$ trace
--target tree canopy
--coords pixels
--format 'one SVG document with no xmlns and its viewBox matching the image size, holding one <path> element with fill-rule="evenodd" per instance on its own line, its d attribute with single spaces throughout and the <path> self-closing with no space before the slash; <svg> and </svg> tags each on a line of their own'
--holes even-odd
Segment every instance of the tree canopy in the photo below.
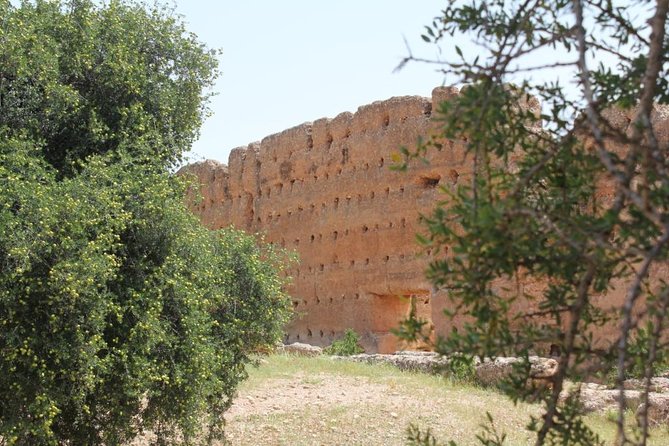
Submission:
<svg viewBox="0 0 669 446">
<path fill-rule="evenodd" d="M 20 7 L 0 0 L 0 401 L 0 444 L 122 444 L 149 430 L 157 444 L 204 443 L 222 436 L 223 416 L 253 351 L 276 342 L 289 315 L 289 303 L 281 288 L 283 254 L 257 244 L 255 238 L 231 229 L 207 231 L 184 206 L 185 182 L 168 171 L 189 147 L 206 112 L 208 90 L 217 74 L 215 57 L 165 8 L 114 0 L 102 6 L 91 0 L 21 2 Z"/>
<path fill-rule="evenodd" d="M 439 352 L 487 357 L 517 355 L 527 359 L 504 387 L 515 400 L 540 400 L 545 412 L 528 423 L 536 433 L 536 444 L 603 444 L 582 420 L 578 392 L 562 403 L 560 396 L 568 380 L 580 381 L 611 376 L 619 391 L 618 444 L 647 444 L 650 379 L 666 359 L 669 289 L 659 267 L 669 259 L 669 141 L 667 137 L 668 68 L 667 1 L 532 0 L 520 1 L 452 1 L 426 30 L 423 39 L 443 46 L 446 59 L 436 61 L 450 82 L 467 85 L 460 94 L 439 106 L 441 132 L 414 152 L 404 151 L 409 160 L 423 155 L 425 150 L 446 150 L 443 139 L 465 140 L 472 169 L 468 182 L 446 196 L 443 203 L 425 220 L 428 233 L 424 240 L 437 255 L 428 273 L 434 284 L 450 296 L 452 314 L 469 321 L 435 344 Z M 549 389 L 529 385 L 529 356 L 552 344 L 560 351 L 558 374 Z M 624 380 L 632 374 L 644 379 L 645 389 L 635 421 L 625 412 Z M 452 44 L 470 38 L 480 49 L 477 55 Z M 424 324 L 410 320 L 403 328 L 416 336 Z M 592 335 L 603 326 L 613 327 L 605 341 Z M 501 444 L 500 438 L 485 436 L 483 444 Z M 541 108 L 526 107 L 534 98 L 541 100 Z M 532 287 L 513 286 L 519 282 L 544 285 Z M 621 300 L 610 301 L 616 289 Z M 417 59 L 410 54 L 404 62 Z"/>
<path fill-rule="evenodd" d="M 178 161 L 196 137 L 205 115 L 209 89 L 217 76 L 215 51 L 209 50 L 191 34 L 187 33 L 181 21 L 166 8 L 158 6 L 150 10 L 141 4 L 114 0 L 105 7 L 98 7 L 95 2 L 83 0 L 57 1 L 23 1 L 18 9 L 7 0 L 0 2 L 0 41 L 2 45 L 0 56 L 0 125 L 8 136 L 22 135 L 40 143 L 45 159 L 59 171 L 69 172 L 73 163 L 90 155 L 124 151 L 136 158 L 149 157 L 151 162 L 169 164 Z"/>
</svg>

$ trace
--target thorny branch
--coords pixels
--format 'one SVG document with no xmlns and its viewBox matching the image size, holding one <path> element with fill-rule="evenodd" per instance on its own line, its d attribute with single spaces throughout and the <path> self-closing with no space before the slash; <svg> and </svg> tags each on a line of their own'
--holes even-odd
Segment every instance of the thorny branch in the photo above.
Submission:
<svg viewBox="0 0 669 446">
<path fill-rule="evenodd" d="M 642 330 L 642 324 L 655 316 L 645 371 L 647 404 L 652 364 L 666 343 L 662 335 L 666 310 L 669 306 L 669 290 L 660 294 L 658 307 L 635 308 L 645 292 L 653 293 L 648 286 L 649 273 L 657 260 L 666 257 L 669 240 L 669 222 L 666 205 L 657 196 L 669 188 L 665 141 L 659 142 L 651 123 L 651 116 L 665 59 L 665 31 L 669 0 L 656 0 L 649 38 L 642 35 L 629 16 L 631 8 L 617 7 L 608 0 L 573 0 L 565 3 L 519 0 L 507 11 L 504 2 L 492 2 L 495 6 L 471 2 L 467 11 L 449 8 L 443 15 L 449 19 L 434 40 L 459 30 L 475 32 L 478 44 L 488 50 L 488 59 L 469 62 L 463 57 L 454 63 L 424 60 L 442 65 L 444 74 L 460 74 L 462 82 L 498 86 L 511 74 L 575 66 L 583 96 L 570 101 L 558 83 L 533 86 L 525 81 L 520 90 L 537 92 L 549 100 L 554 99 L 552 111 L 555 118 L 543 132 L 528 128 L 525 133 L 510 125 L 511 131 L 494 143 L 533 149 L 521 175 L 510 182 L 504 182 L 503 205 L 511 204 L 511 209 L 501 207 L 503 217 L 515 222 L 528 218 L 534 223 L 532 229 L 522 234 L 550 234 L 552 244 L 556 241 L 581 261 L 579 273 L 568 278 L 568 298 L 548 310 L 523 312 L 520 319 L 566 312 L 570 317 L 560 342 L 563 350 L 542 423 L 538 428 L 537 445 L 542 445 L 565 418 L 557 403 L 564 381 L 576 369 L 572 366 L 588 349 L 607 361 L 617 353 L 618 384 L 621 389 L 618 443 L 631 444 L 624 431 L 622 382 L 630 353 L 629 337 Z M 541 202 L 526 207 L 523 198 L 543 185 L 542 180 L 557 165 L 569 162 L 572 148 L 582 156 L 580 160 L 613 184 L 614 196 L 603 206 L 593 197 L 591 219 L 570 221 L 557 211 L 543 211 Z M 630 278 L 624 305 L 615 309 L 621 313 L 620 333 L 614 348 L 597 350 L 597 346 L 580 337 L 589 323 L 592 294 L 611 286 L 612 278 Z M 603 113 L 621 96 L 627 105 L 631 97 L 612 84 L 641 85 L 641 91 L 632 122 L 624 129 Z M 489 167 L 491 152 L 484 139 L 481 149 L 470 144 L 469 151 L 475 151 L 474 179 L 463 207 L 467 212 L 485 199 L 478 189 L 477 174 Z M 577 61 L 546 61 L 533 65 L 520 63 L 537 50 L 558 45 L 576 49 Z M 481 119 L 470 118 L 466 125 L 451 127 L 451 131 L 485 129 L 489 122 L 483 122 L 483 110 L 494 102 L 489 97 L 497 93 L 484 91 L 473 106 L 465 101 L 463 110 L 481 112 Z M 624 66 L 622 75 L 610 75 L 606 70 L 590 71 L 586 58 L 591 54 L 611 54 Z M 612 44 L 599 40 L 597 32 L 585 32 L 594 20 L 598 31 L 610 32 Z M 489 234 L 481 230 L 477 238 L 455 238 L 474 246 Z M 473 11 L 484 17 L 475 26 L 467 27 Z M 641 425 L 643 436 L 640 444 L 645 445 L 648 432 L 647 418 Z M 450 112 L 457 118 L 463 105 L 456 101 Z M 642 55 L 630 58 L 624 48 L 633 48 Z M 480 177 L 482 185 L 492 185 L 490 174 Z M 403 63 L 423 60 L 410 53 Z M 633 232 L 635 223 L 644 227 L 642 236 Z M 639 64 L 645 62 L 643 77 L 639 82 Z M 584 147 L 573 147 L 573 140 L 585 141 Z M 626 146 L 622 156 L 614 146 Z M 599 177 L 587 186 L 598 187 Z M 489 199 L 500 198 L 488 189 Z M 507 223 L 495 223 L 495 232 Z M 564 11 L 571 19 L 563 23 Z M 578 226 L 580 221 L 588 221 L 583 227 Z M 491 256 L 484 261 L 496 261 Z M 464 272 L 461 277 L 472 278 Z"/>
<path fill-rule="evenodd" d="M 649 60 L 643 80 L 642 91 L 630 137 L 636 144 L 631 147 L 628 156 L 628 166 L 632 164 L 629 160 L 636 160 L 638 151 L 643 150 L 644 170 L 642 178 L 647 179 L 649 171 L 650 154 L 657 151 L 657 142 L 650 123 L 650 113 L 652 109 L 656 83 L 661 67 L 665 25 L 669 0 L 658 0 L 655 14 L 651 21 L 652 29 L 649 45 Z M 624 174 L 617 169 L 604 145 L 604 140 L 599 121 L 599 115 L 595 107 L 595 102 L 586 61 L 586 53 L 587 49 L 584 25 L 583 8 L 580 0 L 573 0 L 573 7 L 576 20 L 579 57 L 579 69 L 583 91 L 587 104 L 586 112 L 599 157 L 608 170 L 617 180 L 617 188 L 651 221 L 660 226 L 663 222 L 663 216 L 649 206 L 646 183 L 641 197 L 629 188 L 632 172 L 629 168 Z M 629 288 L 623 308 L 623 320 L 618 348 L 618 385 L 620 393 L 618 417 L 618 444 L 628 443 L 624 427 L 625 392 L 623 386 L 628 337 L 630 332 L 633 307 L 641 292 L 641 283 L 647 278 L 650 267 L 669 240 L 669 226 L 665 225 L 663 234 L 645 256 L 632 284 Z M 641 139 L 645 130 L 651 146 L 641 144 Z M 644 425 L 644 434 L 641 444 L 645 445 L 648 427 Z"/>
</svg>

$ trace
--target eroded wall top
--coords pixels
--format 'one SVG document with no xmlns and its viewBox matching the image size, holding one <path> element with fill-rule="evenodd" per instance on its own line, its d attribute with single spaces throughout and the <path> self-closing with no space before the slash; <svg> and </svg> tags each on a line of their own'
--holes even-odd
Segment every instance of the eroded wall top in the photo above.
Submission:
<svg viewBox="0 0 669 446">
<path fill-rule="evenodd" d="M 329 343 L 349 327 L 361 332 L 368 350 L 393 350 L 396 342 L 390 332 L 413 306 L 429 317 L 431 288 L 423 275 L 429 256 L 421 252 L 415 240 L 420 214 L 429 212 L 438 198 L 438 186 L 453 187 L 468 175 L 463 143 L 449 142 L 442 151 L 429 153 L 431 164 L 417 163 L 406 173 L 390 170 L 391 158 L 402 146 L 413 148 L 418 139 L 435 131 L 431 113 L 436 104 L 458 93 L 454 88 L 437 88 L 430 99 L 416 96 L 397 97 L 363 106 L 354 113 L 345 112 L 331 119 L 325 118 L 297 126 L 232 151 L 227 166 L 215 161 L 206 161 L 188 166 L 180 171 L 195 174 L 201 186 L 202 201 L 191 201 L 190 206 L 211 229 L 231 225 L 248 231 L 264 233 L 267 240 L 297 251 L 301 261 L 290 272 L 294 282 L 289 290 L 298 317 L 288 329 L 288 339 L 324 345 Z"/>
</svg>

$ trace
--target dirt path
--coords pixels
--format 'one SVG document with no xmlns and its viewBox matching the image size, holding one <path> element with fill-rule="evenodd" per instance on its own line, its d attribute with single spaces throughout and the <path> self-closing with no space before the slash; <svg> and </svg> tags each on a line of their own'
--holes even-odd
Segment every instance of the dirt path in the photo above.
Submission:
<svg viewBox="0 0 669 446">
<path fill-rule="evenodd" d="M 234 404 L 226 415 L 228 440 L 234 445 L 332 446 L 339 445 L 406 445 L 407 426 L 413 423 L 424 429 L 430 427 L 442 439 L 457 439 L 462 445 L 475 444 L 474 437 L 485 417 L 486 407 L 490 400 L 481 398 L 478 390 L 446 390 L 441 383 L 429 383 L 432 378 L 394 372 L 372 376 L 355 376 L 345 373 L 325 373 L 306 370 L 283 374 L 279 377 L 267 377 L 256 381 L 248 388 L 243 386 Z M 517 409 L 510 422 L 521 432 L 513 445 L 529 444 L 529 437 L 522 432 L 528 409 Z M 508 419 L 509 410 L 499 415 Z"/>
<path fill-rule="evenodd" d="M 275 379 L 260 387 L 247 391 L 242 391 L 226 415 L 228 439 L 235 445 L 309 445 L 402 444 L 406 425 L 400 426 L 396 423 L 403 409 L 416 404 L 387 384 L 379 384 L 349 377 L 323 374 L 311 376 L 302 373 L 288 379 Z M 380 423 L 376 419 L 380 414 L 387 422 Z"/>
<path fill-rule="evenodd" d="M 300 358 L 283 355 L 274 355 L 263 360 L 263 366 L 249 369 L 250 378 L 242 384 L 232 407 L 226 413 L 226 432 L 229 443 L 235 446 L 387 446 L 407 445 L 407 428 L 412 424 L 419 426 L 423 432 L 429 427 L 443 445 L 452 440 L 461 446 L 480 445 L 476 437 L 490 412 L 498 430 L 507 434 L 507 445 L 518 446 L 534 444 L 534 435 L 527 430 L 528 421 L 542 412 L 539 406 L 527 404 L 515 404 L 498 392 L 461 383 L 452 383 L 442 378 L 425 374 L 402 372 L 391 367 L 330 360 L 326 357 L 312 358 Z M 603 416 L 590 416 L 588 421 L 602 437 L 605 444 L 612 444 L 615 433 L 615 424 Z M 669 435 L 665 429 L 657 429 L 649 446 L 669 445 Z M 149 444 L 148 439 L 139 439 L 132 445 L 141 446 Z"/>
<path fill-rule="evenodd" d="M 406 412 L 418 411 L 419 407 L 409 396 L 399 391 L 392 385 L 370 382 L 367 377 L 353 377 L 330 374 L 297 372 L 292 377 L 264 379 L 250 387 L 242 386 L 232 406 L 226 413 L 226 438 L 232 446 L 282 446 L 385 445 L 403 445 L 407 425 Z M 153 437 L 149 435 L 135 442 L 132 446 L 146 446 Z"/>
<path fill-rule="evenodd" d="M 335 406 L 357 406 L 367 404 L 382 405 L 390 408 L 407 403 L 406 398 L 386 385 L 367 382 L 354 378 L 322 374 L 312 377 L 302 373 L 292 378 L 273 380 L 270 389 L 263 387 L 241 393 L 226 415 L 226 419 L 232 420 L 257 415 L 301 411 L 307 406 L 326 409 Z"/>
</svg>

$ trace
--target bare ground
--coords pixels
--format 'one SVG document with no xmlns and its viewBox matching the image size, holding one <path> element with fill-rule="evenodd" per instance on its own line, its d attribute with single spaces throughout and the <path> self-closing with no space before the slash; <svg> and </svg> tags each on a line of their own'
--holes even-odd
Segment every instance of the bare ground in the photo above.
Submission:
<svg viewBox="0 0 669 446">
<path fill-rule="evenodd" d="M 243 383 L 232 407 L 226 414 L 228 444 L 262 446 L 407 445 L 407 427 L 412 424 L 420 427 L 423 432 L 429 427 L 439 441 L 439 445 L 446 445 L 451 439 L 461 446 L 482 445 L 476 437 L 487 423 L 488 413 L 493 417 L 495 431 L 506 434 L 505 446 L 534 445 L 534 434 L 526 429 L 530 418 L 541 414 L 541 406 L 528 404 L 514 404 L 499 392 L 420 373 L 403 372 L 386 365 L 372 365 L 333 360 L 327 357 L 303 358 L 284 355 L 272 355 L 260 367 L 252 369 L 248 380 Z M 601 438 L 604 445 L 614 444 L 615 420 L 610 415 L 588 415 L 586 422 Z M 669 446 L 669 426 L 652 429 L 649 446 Z M 133 442 L 132 446 L 146 446 L 154 439 L 151 432 Z"/>
<path fill-rule="evenodd" d="M 541 414 L 541 406 L 526 404 L 514 405 L 507 397 L 495 391 L 461 383 L 453 383 L 443 378 L 417 373 L 401 372 L 389 366 L 360 364 L 332 360 L 326 357 L 302 358 L 276 354 L 268 358 L 259 368 L 251 370 L 249 379 L 242 386 L 233 406 L 226 415 L 228 439 L 232 445 L 288 445 L 293 446 L 322 445 L 406 445 L 407 427 L 412 423 L 424 429 L 430 428 L 443 444 L 452 439 L 459 445 L 481 445 L 476 438 L 487 419 L 486 413 L 491 413 L 497 430 L 507 434 L 507 445 L 512 446 L 534 444 L 534 434 L 526 429 L 531 416 Z M 616 425 L 605 415 L 588 416 L 588 422 L 594 430 L 600 434 L 605 444 L 612 444 Z M 665 427 L 654 430 L 650 445 L 669 445 L 669 430 Z"/>
<path fill-rule="evenodd" d="M 438 378 L 398 372 L 386 367 L 336 364 L 342 369 L 333 373 L 296 370 L 294 374 L 268 377 L 261 382 L 252 382 L 249 387 L 243 387 L 235 403 L 226 416 L 228 438 L 234 445 L 406 445 L 406 430 L 410 423 L 432 428 L 441 438 L 455 439 L 464 444 L 476 444 L 474 437 L 480 423 L 485 421 L 486 406 L 491 401 L 471 395 L 483 392 L 479 389 L 442 391 L 448 388 Z M 518 420 L 508 418 L 508 414 L 496 413 L 496 417 L 502 417 L 505 427 L 515 423 L 515 431 L 522 430 L 533 408 L 529 406 L 515 407 Z M 516 444 L 531 444 L 530 434 L 515 434 Z M 362 369 L 368 374 L 359 376 L 347 376 Z M 369 374 L 369 368 L 376 368 L 375 374 Z"/>
</svg>

